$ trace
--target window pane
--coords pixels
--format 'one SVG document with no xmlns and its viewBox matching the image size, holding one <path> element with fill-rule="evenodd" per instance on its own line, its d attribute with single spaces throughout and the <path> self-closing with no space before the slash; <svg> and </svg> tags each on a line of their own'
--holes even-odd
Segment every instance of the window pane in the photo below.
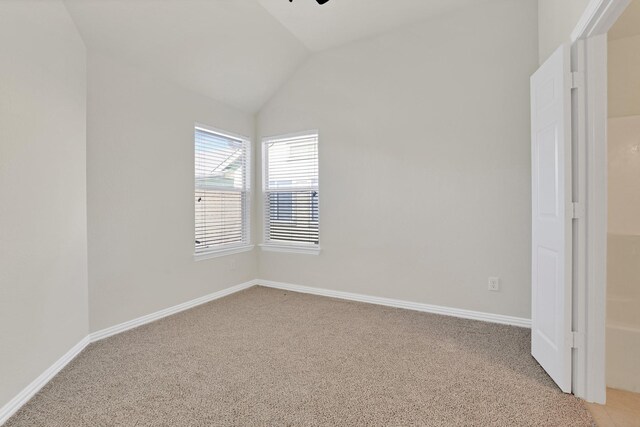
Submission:
<svg viewBox="0 0 640 427">
<path fill-rule="evenodd" d="M 267 241 L 273 241 L 307 243 L 318 244 L 319 229 L 318 214 L 318 193 L 314 191 L 309 192 L 285 192 L 269 193 L 266 198 L 267 202 L 266 208 L 269 220 L 267 224 Z"/>
<path fill-rule="evenodd" d="M 288 192 L 284 192 L 280 193 L 273 193 L 271 200 L 271 214 L 272 218 L 276 221 L 293 221 L 293 197 L 294 193 Z"/>
<path fill-rule="evenodd" d="M 243 236 L 245 196 L 240 192 L 204 191 L 197 190 L 195 202 L 196 206 L 196 226 L 195 230 L 196 246 L 196 252 L 203 251 L 213 246 L 231 243 L 243 243 Z"/>
<path fill-rule="evenodd" d="M 280 242 L 304 244 L 319 244 L 319 202 L 318 179 L 318 138 L 316 133 L 295 137 L 272 138 L 264 141 L 265 197 L 265 242 Z"/>
<path fill-rule="evenodd" d="M 248 242 L 248 216 L 249 208 L 247 164 L 248 166 L 249 142 L 233 138 L 196 127 L 195 136 L 195 250 L 196 254 L 218 249 L 227 245 L 236 245 Z"/>
<path fill-rule="evenodd" d="M 268 179 L 266 183 L 267 190 L 278 189 L 308 188 L 318 186 L 318 163 L 317 136 L 310 137 L 309 136 L 298 139 L 278 140 L 267 142 L 267 161 Z"/>
<path fill-rule="evenodd" d="M 196 188 L 232 188 L 242 190 L 245 186 L 246 173 L 245 169 L 246 157 L 246 142 L 226 138 L 207 131 L 196 129 L 195 153 Z"/>
</svg>

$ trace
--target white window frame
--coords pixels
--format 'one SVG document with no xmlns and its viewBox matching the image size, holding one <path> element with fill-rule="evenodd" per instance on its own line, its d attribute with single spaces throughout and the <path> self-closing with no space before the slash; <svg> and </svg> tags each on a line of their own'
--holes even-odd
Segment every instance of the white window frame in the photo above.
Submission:
<svg viewBox="0 0 640 427">
<path fill-rule="evenodd" d="M 268 167 L 265 162 L 266 156 L 267 144 L 274 141 L 285 139 L 313 135 L 317 138 L 318 152 L 318 185 L 317 190 L 320 194 L 320 161 L 319 157 L 320 145 L 320 135 L 317 129 L 287 134 L 270 136 L 262 138 L 262 155 L 261 160 L 262 164 L 263 222 L 262 220 L 263 231 L 262 235 L 263 243 L 259 244 L 261 250 L 270 252 L 302 254 L 309 255 L 319 255 L 322 249 L 320 244 L 300 243 L 293 242 L 289 243 L 283 242 L 273 242 L 267 241 L 266 237 L 267 222 L 269 221 L 268 212 L 264 209 L 267 193 L 266 182 L 267 184 Z M 318 242 L 321 242 L 321 208 L 319 201 L 318 206 Z"/>
<path fill-rule="evenodd" d="M 239 243 L 222 244 L 212 249 L 202 253 L 195 253 L 195 246 L 193 256 L 195 261 L 201 261 L 246 252 L 253 250 L 255 246 L 252 242 L 251 232 L 252 208 L 252 165 L 253 145 L 250 138 L 239 134 L 237 134 L 201 123 L 195 122 L 193 128 L 193 137 L 192 141 L 194 150 L 194 154 L 191 158 L 195 160 L 195 145 L 196 133 L 198 129 L 218 135 L 223 137 L 240 141 L 247 144 L 246 175 L 246 208 L 243 213 L 244 219 L 246 241 Z M 196 190 L 195 178 L 194 180 L 194 195 Z M 194 229 L 195 227 L 195 206 L 194 208 Z M 195 171 L 195 164 L 194 162 L 194 173 Z"/>
</svg>

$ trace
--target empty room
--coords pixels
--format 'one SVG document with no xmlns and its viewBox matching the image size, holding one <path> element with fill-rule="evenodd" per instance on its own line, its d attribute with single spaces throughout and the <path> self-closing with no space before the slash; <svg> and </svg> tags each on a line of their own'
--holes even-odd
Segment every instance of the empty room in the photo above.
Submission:
<svg viewBox="0 0 640 427">
<path fill-rule="evenodd" d="M 0 426 L 640 426 L 639 229 L 640 0 L 0 0 Z"/>
</svg>

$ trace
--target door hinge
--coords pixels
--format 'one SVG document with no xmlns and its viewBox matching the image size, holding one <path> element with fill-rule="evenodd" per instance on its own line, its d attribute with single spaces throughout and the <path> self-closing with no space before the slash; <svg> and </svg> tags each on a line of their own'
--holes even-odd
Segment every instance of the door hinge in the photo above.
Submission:
<svg viewBox="0 0 640 427">
<path fill-rule="evenodd" d="M 584 74 L 581 72 L 572 72 L 571 75 L 571 88 L 574 89 L 580 89 L 583 87 L 584 79 Z"/>
<path fill-rule="evenodd" d="M 584 205 L 582 203 L 574 202 L 572 204 L 572 219 L 579 219 L 583 218 L 585 213 L 584 209 Z"/>
<path fill-rule="evenodd" d="M 580 333 L 572 330 L 571 335 L 571 348 L 583 348 L 584 342 L 584 338 L 583 334 Z"/>
</svg>

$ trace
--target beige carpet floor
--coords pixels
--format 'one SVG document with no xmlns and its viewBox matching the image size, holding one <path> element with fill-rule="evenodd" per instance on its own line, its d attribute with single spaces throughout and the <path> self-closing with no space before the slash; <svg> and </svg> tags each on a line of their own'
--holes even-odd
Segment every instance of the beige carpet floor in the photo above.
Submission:
<svg viewBox="0 0 640 427">
<path fill-rule="evenodd" d="M 10 420 L 6 426 L 305 426 L 317 425 L 336 426 L 593 426 L 593 421 L 583 404 L 573 396 L 562 394 L 529 354 L 530 331 L 524 329 L 256 287 L 90 345 Z"/>
</svg>

